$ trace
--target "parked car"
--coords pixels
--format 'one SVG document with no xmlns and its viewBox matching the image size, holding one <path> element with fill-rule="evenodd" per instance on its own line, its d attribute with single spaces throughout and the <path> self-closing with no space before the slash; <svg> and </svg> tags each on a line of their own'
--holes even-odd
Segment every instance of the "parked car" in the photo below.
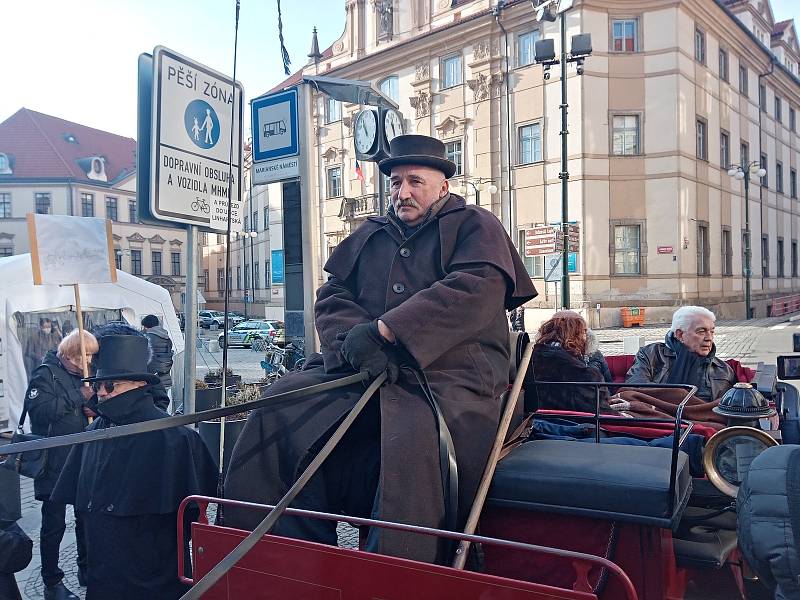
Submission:
<svg viewBox="0 0 800 600">
<path fill-rule="evenodd" d="M 225 333 L 219 333 L 218 340 L 221 347 L 227 342 L 231 346 L 242 346 L 247 348 L 251 347 L 255 340 L 265 340 L 269 339 L 277 345 L 282 347 L 285 342 L 285 331 L 283 322 L 279 321 L 257 320 L 248 320 L 235 326 L 227 332 L 227 337 Z"/>
<path fill-rule="evenodd" d="M 210 328 L 214 322 L 220 327 L 224 327 L 224 313 L 220 311 L 207 310 L 198 312 L 198 317 L 201 327 L 206 328 Z M 229 312 L 228 319 L 229 324 L 236 325 L 244 321 L 244 319 Z"/>
</svg>

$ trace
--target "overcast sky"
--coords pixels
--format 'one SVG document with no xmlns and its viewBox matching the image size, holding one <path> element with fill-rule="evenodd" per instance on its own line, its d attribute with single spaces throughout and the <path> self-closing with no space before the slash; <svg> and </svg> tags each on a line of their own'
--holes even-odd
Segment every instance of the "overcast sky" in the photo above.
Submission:
<svg viewBox="0 0 800 600">
<path fill-rule="evenodd" d="M 224 73 L 232 74 L 235 0 L 40 0 L 0 0 L 0 122 L 23 107 L 130 137 L 135 137 L 137 57 L 141 52 L 151 52 L 156 45 L 163 45 Z M 277 34 L 276 0 L 242 0 L 237 78 L 244 84 L 246 99 L 265 92 L 284 79 Z M 282 0 L 284 32 L 294 71 L 308 61 L 312 26 L 317 26 L 322 51 L 342 34 L 345 21 L 344 0 Z M 771 0 L 776 20 L 792 18 L 800 21 L 800 0 Z"/>
</svg>

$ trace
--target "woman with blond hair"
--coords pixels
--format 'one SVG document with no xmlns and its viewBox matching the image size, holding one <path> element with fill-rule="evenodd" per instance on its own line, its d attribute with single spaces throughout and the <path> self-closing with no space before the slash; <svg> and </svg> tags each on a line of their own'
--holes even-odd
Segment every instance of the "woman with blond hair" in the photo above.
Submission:
<svg viewBox="0 0 800 600">
<path fill-rule="evenodd" d="M 34 369 L 26 394 L 24 408 L 30 416 L 32 433 L 50 437 L 82 432 L 88 423 L 82 379 L 81 341 L 78 330 L 74 330 L 59 342 L 57 350 L 50 350 L 44 357 L 41 364 Z M 65 504 L 50 502 L 50 496 L 68 455 L 69 447 L 48 449 L 44 469 L 34 480 L 35 497 L 42 502 L 42 519 L 40 536 L 41 574 L 45 588 L 44 595 L 45 600 L 70 600 L 78 597 L 63 585 L 64 572 L 59 568 L 59 550 L 66 526 Z M 83 583 L 85 576 L 86 552 L 81 515 L 76 513 L 76 533 L 78 552 L 79 581 Z M 83 331 L 83 342 L 87 363 L 99 348 L 96 338 L 90 333 Z"/>
<path fill-rule="evenodd" d="M 550 320 L 543 322 L 538 331 L 532 357 L 533 373 L 536 381 L 576 382 L 605 382 L 602 374 L 594 367 L 589 365 L 585 357 L 587 352 L 587 325 L 584 319 L 577 313 L 565 310 L 557 312 Z M 538 409 L 562 410 L 594 413 L 596 405 L 596 388 L 591 386 L 547 385 L 536 385 L 536 392 L 533 396 L 538 399 Z M 600 387 L 600 411 L 606 413 L 614 412 L 608 407 L 608 390 L 604 387 Z"/>
</svg>

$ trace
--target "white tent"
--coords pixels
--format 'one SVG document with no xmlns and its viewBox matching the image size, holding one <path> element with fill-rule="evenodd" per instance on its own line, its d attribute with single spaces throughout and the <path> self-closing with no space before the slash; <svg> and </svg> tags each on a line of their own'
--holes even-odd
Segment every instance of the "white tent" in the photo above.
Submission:
<svg viewBox="0 0 800 600">
<path fill-rule="evenodd" d="M 74 291 L 71 286 L 47 285 L 34 285 L 30 253 L 0 258 L 0 425 L 7 420 L 8 427 L 0 427 L 0 431 L 16 428 L 21 412 L 27 384 L 27 378 L 23 358 L 23 350 L 18 333 L 14 313 L 57 312 L 70 310 L 75 304 Z M 175 354 L 173 372 L 175 384 L 174 390 L 181 390 L 183 353 L 184 339 L 169 293 L 163 288 L 122 271 L 117 271 L 118 281 L 114 283 L 80 284 L 81 307 L 85 311 L 108 309 L 121 311 L 124 319 L 133 326 L 139 326 L 142 317 L 148 314 L 156 315 L 170 336 Z"/>
</svg>

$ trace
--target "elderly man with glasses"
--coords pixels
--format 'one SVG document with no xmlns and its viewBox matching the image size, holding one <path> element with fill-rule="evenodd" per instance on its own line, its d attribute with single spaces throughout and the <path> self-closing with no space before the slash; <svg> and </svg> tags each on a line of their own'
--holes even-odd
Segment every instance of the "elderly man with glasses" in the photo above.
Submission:
<svg viewBox="0 0 800 600">
<path fill-rule="evenodd" d="M 88 552 L 87 600 L 104 599 L 179 598 L 186 589 L 177 578 L 174 565 L 179 547 L 175 526 L 179 504 L 185 496 L 195 494 L 208 495 L 215 491 L 216 469 L 212 457 L 197 433 L 190 428 L 178 427 L 74 446 L 50 499 L 71 505 L 85 515 Z M 163 418 L 168 415 L 154 405 L 151 387 L 159 382 L 158 376 L 148 372 L 149 344 L 144 337 L 111 335 L 101 338 L 95 375 L 85 380 L 91 383 L 96 391 L 98 416 L 88 430 L 95 430 Z"/>
</svg>

